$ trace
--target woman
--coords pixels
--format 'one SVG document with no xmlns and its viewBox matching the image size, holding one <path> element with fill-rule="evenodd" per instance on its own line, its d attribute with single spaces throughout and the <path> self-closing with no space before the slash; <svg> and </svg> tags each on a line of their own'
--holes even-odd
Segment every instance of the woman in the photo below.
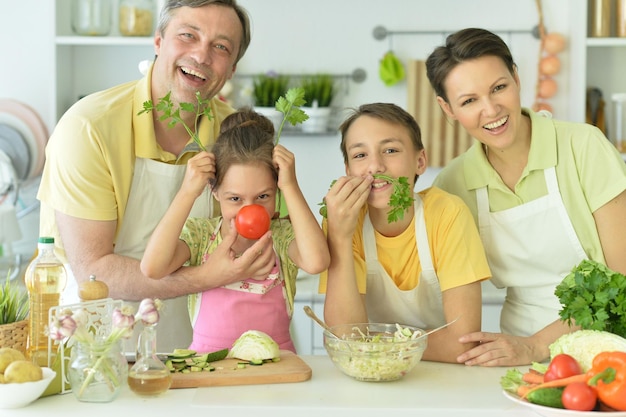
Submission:
<svg viewBox="0 0 626 417">
<path fill-rule="evenodd" d="M 552 120 L 549 114 L 535 112 L 521 107 L 519 77 L 511 53 L 500 37 L 486 30 L 470 28 L 449 35 L 445 46 L 437 47 L 427 59 L 427 75 L 437 95 L 437 101 L 447 116 L 459 122 L 477 141 L 469 150 L 445 167 L 433 184 L 461 197 L 470 208 L 477 222 L 496 286 L 508 288 L 501 316 L 502 334 L 475 332 L 462 337 L 461 342 L 480 341 L 480 345 L 460 355 L 457 360 L 470 365 L 511 366 L 546 360 L 549 356 L 548 346 L 559 336 L 573 330 L 557 316 L 561 306 L 554 292 L 556 286 L 581 260 L 588 258 L 604 263 L 612 269 L 626 274 L 626 192 L 626 166 L 616 150 L 597 128 L 589 125 Z"/>
</svg>

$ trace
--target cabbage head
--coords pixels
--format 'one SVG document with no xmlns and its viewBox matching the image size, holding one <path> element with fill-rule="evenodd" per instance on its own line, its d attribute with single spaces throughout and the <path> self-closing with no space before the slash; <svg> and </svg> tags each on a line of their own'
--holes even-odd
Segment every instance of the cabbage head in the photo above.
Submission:
<svg viewBox="0 0 626 417">
<path fill-rule="evenodd" d="M 235 358 L 255 363 L 279 358 L 280 354 L 279 345 L 267 334 L 261 331 L 254 330 L 250 330 L 243 333 L 234 343 L 228 354 L 228 358 Z"/>
<path fill-rule="evenodd" d="M 626 339 L 618 335 L 606 331 L 592 330 L 588 330 L 575 331 L 561 336 L 549 346 L 550 355 L 550 359 L 561 353 L 568 354 L 577 360 L 583 372 L 588 371 L 591 367 L 594 357 L 599 353 L 605 351 L 626 351 Z"/>
</svg>

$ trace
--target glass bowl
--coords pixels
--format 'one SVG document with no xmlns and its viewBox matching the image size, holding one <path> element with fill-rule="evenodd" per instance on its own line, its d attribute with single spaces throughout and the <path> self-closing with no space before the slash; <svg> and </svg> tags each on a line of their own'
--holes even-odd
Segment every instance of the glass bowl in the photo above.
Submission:
<svg viewBox="0 0 626 417">
<path fill-rule="evenodd" d="M 328 330 L 324 330 L 324 347 L 335 366 L 345 374 L 360 381 L 391 381 L 400 379 L 409 372 L 420 362 L 427 345 L 427 338 L 425 330 L 416 327 L 395 324 L 373 323 L 356 323 L 333 326 Z"/>
</svg>

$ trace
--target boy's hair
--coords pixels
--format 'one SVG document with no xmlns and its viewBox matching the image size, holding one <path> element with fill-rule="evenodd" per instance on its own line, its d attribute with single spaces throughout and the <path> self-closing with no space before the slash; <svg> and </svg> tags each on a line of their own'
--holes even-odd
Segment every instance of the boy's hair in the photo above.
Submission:
<svg viewBox="0 0 626 417">
<path fill-rule="evenodd" d="M 172 17 L 174 10 L 183 7 L 197 8 L 209 5 L 216 5 L 231 8 L 236 12 L 242 27 L 242 36 L 235 64 L 243 57 L 251 41 L 251 32 L 249 15 L 245 8 L 239 5 L 236 0 L 168 0 L 164 5 L 160 13 L 157 31 L 163 36 L 166 29 Z"/>
<path fill-rule="evenodd" d="M 499 36 L 487 30 L 478 28 L 467 28 L 449 35 L 446 39 L 445 46 L 439 46 L 428 57 L 426 63 L 427 76 L 437 96 L 449 103 L 444 84 L 449 74 L 456 66 L 465 61 L 479 58 L 485 56 L 492 56 L 500 58 L 504 63 L 511 74 L 515 75 L 517 66 L 507 45 Z"/>
<path fill-rule="evenodd" d="M 216 176 L 214 184 L 215 189 L 223 182 L 224 175 L 232 165 L 242 165 L 255 164 L 267 166 L 276 181 L 278 180 L 278 173 L 273 161 L 274 139 L 274 126 L 268 118 L 248 108 L 243 108 L 224 119 L 221 125 L 220 133 L 212 149 L 216 163 Z"/>
<path fill-rule="evenodd" d="M 367 116 L 379 119 L 405 127 L 407 129 L 415 150 L 420 151 L 424 148 L 421 137 L 421 131 L 418 124 L 412 115 L 397 105 L 390 103 L 371 103 L 362 105 L 356 109 L 352 109 L 352 111 L 348 118 L 341 124 L 339 128 L 341 135 L 341 142 L 340 146 L 343 156 L 345 164 L 348 164 L 348 156 L 345 142 L 347 133 L 353 122 L 362 116 Z"/>
</svg>

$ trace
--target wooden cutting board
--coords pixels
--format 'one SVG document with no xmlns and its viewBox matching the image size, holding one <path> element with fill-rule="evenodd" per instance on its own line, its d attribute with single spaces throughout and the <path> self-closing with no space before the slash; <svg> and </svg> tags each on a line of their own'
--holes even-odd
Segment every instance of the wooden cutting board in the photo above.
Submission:
<svg viewBox="0 0 626 417">
<path fill-rule="evenodd" d="M 210 372 L 206 371 L 185 373 L 176 373 L 172 374 L 173 379 L 171 389 L 218 386 L 265 384 L 302 382 L 311 379 L 312 369 L 299 357 L 291 351 L 281 350 L 280 355 L 280 361 L 267 363 L 259 366 L 248 365 L 244 368 L 237 368 L 238 359 L 227 359 L 211 363 L 216 369 Z"/>
</svg>

